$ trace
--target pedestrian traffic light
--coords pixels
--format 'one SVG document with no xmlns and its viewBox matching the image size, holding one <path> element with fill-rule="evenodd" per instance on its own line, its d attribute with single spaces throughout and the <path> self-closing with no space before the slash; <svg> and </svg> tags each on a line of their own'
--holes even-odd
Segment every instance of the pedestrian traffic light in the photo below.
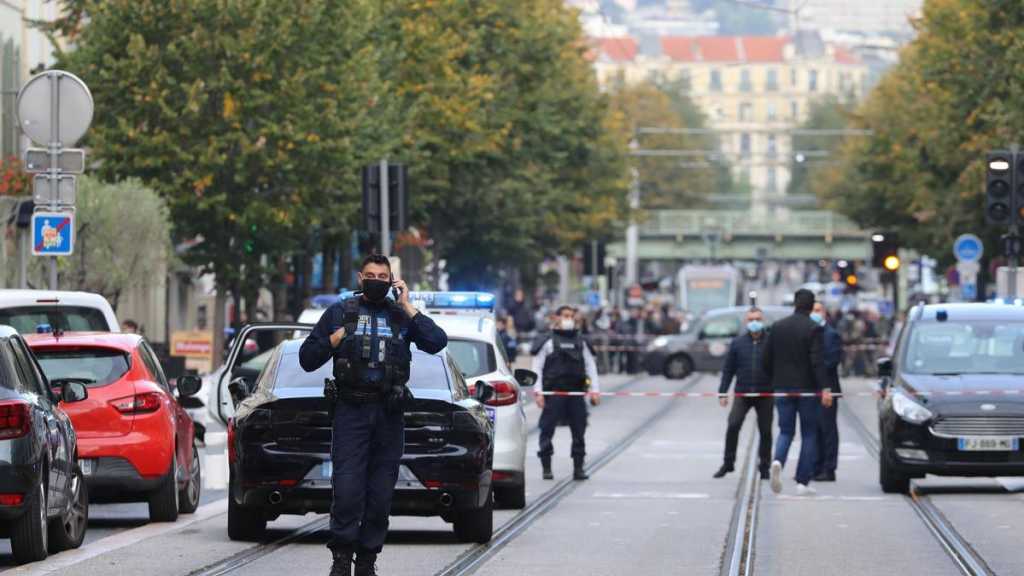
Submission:
<svg viewBox="0 0 1024 576">
<path fill-rule="evenodd" d="M 987 153 L 986 172 L 986 203 L 985 214 L 986 222 L 993 225 L 1008 225 L 1015 221 L 1015 216 L 1012 212 L 1015 188 L 1014 182 L 1015 154 L 1009 151 L 1001 150 Z M 1024 209 L 1023 204 L 1020 209 Z"/>
</svg>

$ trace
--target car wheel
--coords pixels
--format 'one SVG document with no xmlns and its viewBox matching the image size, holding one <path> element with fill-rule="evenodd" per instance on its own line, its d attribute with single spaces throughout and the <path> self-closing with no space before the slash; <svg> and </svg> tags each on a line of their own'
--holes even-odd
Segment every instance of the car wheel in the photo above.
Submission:
<svg viewBox="0 0 1024 576">
<path fill-rule="evenodd" d="M 495 498 L 502 509 L 523 509 L 526 505 L 526 497 L 525 482 L 517 486 L 509 486 L 495 487 Z"/>
<path fill-rule="evenodd" d="M 668 358 L 665 364 L 664 371 L 665 377 L 671 379 L 683 379 L 690 375 L 693 371 L 693 363 L 691 359 L 685 355 L 681 354 L 677 354 Z"/>
<path fill-rule="evenodd" d="M 11 548 L 16 561 L 21 564 L 43 560 L 48 556 L 48 534 L 45 485 L 41 482 L 34 498 L 32 498 L 23 515 L 15 520 L 11 532 Z M 43 465 L 43 472 L 46 473 L 47 467 Z"/>
<path fill-rule="evenodd" d="M 175 456 L 172 460 L 171 470 L 156 490 L 149 495 L 148 502 L 150 519 L 154 522 L 173 522 L 177 520 L 179 511 L 179 491 L 177 486 L 178 464 Z"/>
<path fill-rule="evenodd" d="M 198 507 L 200 499 L 202 483 L 201 470 L 201 460 L 198 448 L 193 442 L 192 451 L 192 464 L 186 484 L 181 490 L 179 494 L 179 502 L 178 509 L 180 513 L 187 514 L 194 513 Z"/>
<path fill-rule="evenodd" d="M 261 539 L 265 535 L 267 521 L 261 510 L 241 506 L 236 501 L 233 488 L 234 482 L 233 477 L 229 480 L 228 501 L 228 535 L 231 540 L 240 541 L 252 541 Z"/>
<path fill-rule="evenodd" d="M 485 544 L 491 541 L 493 533 L 493 493 L 488 495 L 487 503 L 479 509 L 462 511 L 458 512 L 454 519 L 453 525 L 456 536 L 461 542 Z"/>
<path fill-rule="evenodd" d="M 72 479 L 69 497 L 71 505 L 67 513 L 61 517 L 51 521 L 49 525 L 49 540 L 52 551 L 56 552 L 79 548 L 83 542 L 88 523 L 88 492 L 81 469 L 76 466 Z"/>
<path fill-rule="evenodd" d="M 910 490 L 910 477 L 902 474 L 893 469 L 887 449 L 884 444 L 879 455 L 879 479 L 882 490 L 886 493 L 908 494 Z"/>
</svg>

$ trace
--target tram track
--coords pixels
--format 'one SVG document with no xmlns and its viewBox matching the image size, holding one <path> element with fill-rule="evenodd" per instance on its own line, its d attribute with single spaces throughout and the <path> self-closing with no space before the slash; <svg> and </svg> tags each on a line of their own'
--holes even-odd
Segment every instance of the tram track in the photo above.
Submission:
<svg viewBox="0 0 1024 576">
<path fill-rule="evenodd" d="M 974 549 L 953 524 L 939 509 L 928 495 L 920 491 L 912 481 L 910 494 L 904 496 L 905 499 L 962 574 L 966 576 L 994 576 L 995 574 L 983 557 Z M 877 460 L 882 457 L 880 443 L 878 439 L 855 413 L 845 403 L 841 403 L 840 412 L 860 437 L 868 451 Z"/>
<path fill-rule="evenodd" d="M 756 446 L 756 433 L 751 433 L 747 446 L 743 470 L 736 494 L 736 499 L 721 565 L 720 576 L 751 576 L 754 572 L 754 556 L 756 548 L 756 535 L 759 516 L 761 484 Z"/>
</svg>

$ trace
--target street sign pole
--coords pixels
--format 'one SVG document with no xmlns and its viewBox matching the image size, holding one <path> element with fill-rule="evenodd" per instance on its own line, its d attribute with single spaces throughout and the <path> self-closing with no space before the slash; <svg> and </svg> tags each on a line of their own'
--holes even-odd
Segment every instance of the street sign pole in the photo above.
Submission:
<svg viewBox="0 0 1024 576">
<path fill-rule="evenodd" d="M 51 96 L 50 101 L 50 141 L 48 145 L 50 156 L 50 164 L 49 175 L 53 184 L 52 189 L 59 190 L 59 163 L 61 147 L 59 126 L 60 120 L 60 89 L 59 85 L 60 77 L 58 72 L 52 71 L 47 73 L 49 78 Z M 58 290 L 58 264 L 56 256 L 51 256 L 49 262 L 49 284 L 51 290 Z M 50 210 L 56 211 L 58 207 L 57 202 L 59 194 L 51 194 Z"/>
<path fill-rule="evenodd" d="M 380 207 L 381 229 L 381 255 L 386 256 L 391 256 L 390 219 L 389 192 L 388 163 L 387 159 L 383 159 L 380 164 Z"/>
</svg>

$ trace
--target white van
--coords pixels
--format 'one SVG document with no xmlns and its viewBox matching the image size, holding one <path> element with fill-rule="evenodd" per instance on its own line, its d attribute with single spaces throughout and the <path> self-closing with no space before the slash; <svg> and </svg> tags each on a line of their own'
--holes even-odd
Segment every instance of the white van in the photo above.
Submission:
<svg viewBox="0 0 1024 576">
<path fill-rule="evenodd" d="M 71 291 L 2 289 L 0 293 L 0 325 L 8 325 L 14 327 L 19 333 L 26 334 L 35 333 L 40 325 L 45 325 L 67 332 L 120 332 L 120 325 L 110 304 L 103 296 L 94 293 Z"/>
</svg>

